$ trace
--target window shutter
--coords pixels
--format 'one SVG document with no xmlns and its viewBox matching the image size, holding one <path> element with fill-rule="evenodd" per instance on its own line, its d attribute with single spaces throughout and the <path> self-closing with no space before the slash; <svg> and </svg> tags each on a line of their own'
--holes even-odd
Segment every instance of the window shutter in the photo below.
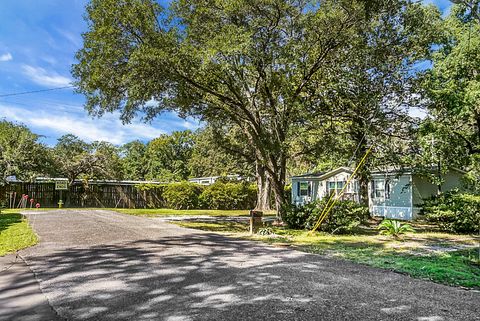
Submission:
<svg viewBox="0 0 480 321">
<path fill-rule="evenodd" d="M 391 189 L 390 183 L 390 179 L 386 179 L 385 182 L 385 197 L 386 199 L 390 199 L 390 187 Z"/>
<path fill-rule="evenodd" d="M 300 182 L 297 182 L 297 196 L 300 196 Z"/>
<path fill-rule="evenodd" d="M 371 186 L 371 198 L 373 199 L 375 196 L 375 180 L 372 179 L 370 184 Z"/>
</svg>

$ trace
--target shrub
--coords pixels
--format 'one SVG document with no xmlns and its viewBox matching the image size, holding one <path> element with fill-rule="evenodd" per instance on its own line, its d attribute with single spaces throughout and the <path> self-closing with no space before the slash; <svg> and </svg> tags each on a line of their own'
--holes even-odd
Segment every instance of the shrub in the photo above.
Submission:
<svg viewBox="0 0 480 321">
<path fill-rule="evenodd" d="M 347 201 L 338 201 L 330 211 L 326 218 L 318 229 L 320 231 L 328 232 L 334 234 L 345 234 L 352 233 L 356 227 L 368 219 L 369 215 L 368 208 L 355 202 L 346 200 Z M 312 202 L 303 206 L 292 206 L 287 209 L 284 220 L 288 225 L 289 227 L 297 229 L 312 229 L 317 222 L 328 200 L 324 199 L 322 201 Z"/>
<path fill-rule="evenodd" d="M 199 197 L 200 204 L 203 208 L 214 209 L 247 209 L 255 207 L 256 195 L 256 186 L 242 182 L 228 182 L 218 181 L 213 184 L 206 187 L 205 188 Z"/>
<path fill-rule="evenodd" d="M 399 236 L 408 232 L 414 232 L 415 230 L 408 224 L 402 224 L 400 221 L 394 220 L 385 219 L 379 224 L 378 229 L 380 230 L 380 234 L 385 235 L 393 236 L 393 237 L 397 238 L 401 237 Z"/>
<path fill-rule="evenodd" d="M 470 194 L 454 192 L 448 192 L 437 196 L 433 197 L 425 201 L 423 205 L 422 204 L 421 214 L 424 214 L 427 221 L 437 224 L 444 230 L 456 233 L 471 233 L 478 232 L 480 227 L 480 196 Z"/>
<path fill-rule="evenodd" d="M 308 219 L 313 216 L 318 217 L 319 213 L 317 212 L 322 210 L 319 202 L 312 202 L 306 204 L 302 206 L 291 205 L 287 205 L 284 216 L 282 219 L 290 228 L 297 229 L 304 229 L 308 228 L 307 223 Z"/>
<path fill-rule="evenodd" d="M 168 208 L 177 209 L 193 209 L 198 208 L 199 202 L 199 196 L 202 192 L 203 186 L 194 183 L 184 182 L 178 183 L 173 183 L 166 186 L 163 194 L 166 204 Z"/>
</svg>

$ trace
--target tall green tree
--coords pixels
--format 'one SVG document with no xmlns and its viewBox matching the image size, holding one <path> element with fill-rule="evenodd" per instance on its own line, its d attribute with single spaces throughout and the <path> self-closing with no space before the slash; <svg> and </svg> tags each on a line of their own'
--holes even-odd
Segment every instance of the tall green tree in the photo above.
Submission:
<svg viewBox="0 0 480 321">
<path fill-rule="evenodd" d="M 67 134 L 59 138 L 51 152 L 53 157 L 56 170 L 56 176 L 67 177 L 71 185 L 75 180 L 80 178 L 87 179 L 118 179 L 123 177 L 122 173 L 120 159 L 117 148 L 111 144 L 106 142 L 94 142 L 90 144 L 71 134 Z"/>
<path fill-rule="evenodd" d="M 478 179 L 480 152 L 480 19 L 478 12 L 480 0 L 472 1 L 454 1 L 459 4 L 453 6 L 449 15 L 444 21 L 438 32 L 439 36 L 438 44 L 433 49 L 432 60 L 433 66 L 426 74 L 424 86 L 428 99 L 427 103 L 429 114 L 428 125 L 431 129 L 432 140 L 445 142 L 446 148 L 441 148 L 439 143 L 434 154 L 442 157 L 444 166 L 455 166 L 459 163 L 470 166 L 476 174 Z"/>
<path fill-rule="evenodd" d="M 144 143 L 138 140 L 137 140 L 124 144 L 121 148 L 122 160 L 123 172 L 126 179 L 133 180 L 145 180 L 148 170 L 147 165 L 147 161 L 145 157 L 147 147 Z"/>
<path fill-rule="evenodd" d="M 354 167 L 363 158 L 370 146 L 375 146 L 366 163 L 356 173 L 360 184 L 361 201 L 368 203 L 368 185 L 371 168 L 384 165 L 396 165 L 406 161 L 402 158 L 410 153 L 409 145 L 414 142 L 414 130 L 418 124 L 418 120 L 410 116 L 410 106 L 417 106 L 420 100 L 419 80 L 421 75 L 417 64 L 429 58 L 431 44 L 435 42 L 441 15 L 435 6 L 425 6 L 419 3 L 396 1 L 383 6 L 379 12 L 370 12 L 370 18 L 351 38 L 350 44 L 340 53 L 339 62 L 326 67 L 329 71 L 327 75 L 313 81 L 312 86 L 307 91 L 312 98 L 307 105 L 313 116 L 296 128 L 297 136 L 292 143 L 294 151 L 292 168 L 309 167 L 314 170 L 324 170 L 343 165 Z"/>
<path fill-rule="evenodd" d="M 169 181 L 175 181 L 186 180 L 190 175 L 188 165 L 193 149 L 195 135 L 189 130 L 184 131 L 173 131 L 170 135 L 164 134 L 157 138 L 149 142 L 145 153 L 145 157 L 147 168 L 146 178 L 168 182 Z"/>
<path fill-rule="evenodd" d="M 220 133 L 218 129 L 208 126 L 197 131 L 191 157 L 188 162 L 190 176 L 194 177 L 211 176 L 224 176 L 232 174 L 237 174 L 246 177 L 254 177 L 255 174 L 253 164 L 243 157 L 239 157 L 238 150 L 233 151 L 223 144 L 229 134 L 228 132 L 223 131 Z"/>
<path fill-rule="evenodd" d="M 172 2 L 170 10 L 165 11 L 155 1 L 141 0 L 92 0 L 87 7 L 88 30 L 84 35 L 84 46 L 77 54 L 78 63 L 72 67 L 77 89 L 87 97 L 86 109 L 98 115 L 108 111 L 121 110 L 123 120 L 128 121 L 138 112 L 143 112 L 149 119 L 163 110 L 173 109 L 182 113 L 200 117 L 206 121 L 223 121 L 239 127 L 245 141 L 254 148 L 256 161 L 267 173 L 272 184 L 278 211 L 282 209 L 286 200 L 284 192 L 287 160 L 289 156 L 289 140 L 293 134 L 290 127 L 308 117 L 304 107 L 307 99 L 313 99 L 307 89 L 322 84 L 319 80 L 330 71 L 327 67 L 338 62 L 338 58 L 348 47 L 353 37 L 369 18 L 368 11 L 381 10 L 381 6 L 371 7 L 370 2 L 333 0 L 317 1 L 260 0 L 256 1 L 232 0 L 177 0 Z M 158 103 L 153 106 L 145 103 L 153 98 Z"/>
<path fill-rule="evenodd" d="M 51 163 L 49 159 L 46 147 L 38 141 L 40 136 L 31 132 L 26 126 L 6 121 L 7 120 L 0 120 L 0 185 L 4 185 L 8 176 L 14 176 L 18 179 L 23 180 L 32 180 L 35 176 L 49 174 Z"/>
</svg>

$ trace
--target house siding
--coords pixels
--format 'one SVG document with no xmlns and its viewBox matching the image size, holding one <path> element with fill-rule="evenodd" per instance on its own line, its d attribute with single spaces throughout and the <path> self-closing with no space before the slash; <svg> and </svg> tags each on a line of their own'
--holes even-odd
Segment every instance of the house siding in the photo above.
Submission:
<svg viewBox="0 0 480 321">
<path fill-rule="evenodd" d="M 421 205 L 422 205 L 424 200 L 438 193 L 438 189 L 437 185 L 432 184 L 427 178 L 419 175 L 413 175 L 413 196 L 412 194 L 413 201 L 413 205 L 414 217 L 419 213 Z M 441 187 L 442 192 L 449 191 L 455 189 L 461 189 L 462 183 L 461 185 L 462 174 L 458 172 L 454 171 L 450 171 L 444 175 L 444 181 Z"/>
<path fill-rule="evenodd" d="M 388 198 L 384 195 L 383 197 L 374 197 L 373 195 L 372 184 L 369 184 L 369 200 L 370 210 L 373 215 L 397 219 L 403 219 L 408 220 L 413 218 L 412 199 L 412 176 L 409 174 L 405 174 L 398 176 L 394 174 L 377 174 L 372 176 L 372 182 L 380 182 L 384 184 L 387 179 L 390 183 L 390 194 Z"/>
<path fill-rule="evenodd" d="M 302 205 L 314 201 L 322 199 L 328 195 L 328 191 L 327 187 L 330 182 L 346 182 L 352 173 L 346 172 L 340 172 L 336 174 L 324 179 L 313 177 L 292 177 L 292 203 L 298 205 Z M 358 201 L 358 185 L 356 181 L 352 180 L 351 184 L 345 191 L 346 195 L 350 195 L 354 200 Z M 301 196 L 299 192 L 299 185 L 301 182 L 310 184 L 310 195 L 305 196 Z"/>
</svg>

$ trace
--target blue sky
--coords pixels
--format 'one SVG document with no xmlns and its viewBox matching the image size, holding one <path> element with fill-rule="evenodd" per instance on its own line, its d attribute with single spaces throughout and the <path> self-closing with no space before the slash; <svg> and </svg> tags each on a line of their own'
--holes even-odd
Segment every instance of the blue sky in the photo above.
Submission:
<svg viewBox="0 0 480 321">
<path fill-rule="evenodd" d="M 71 82 L 70 67 L 75 62 L 74 54 L 82 45 L 81 33 L 87 29 L 83 17 L 86 0 L 0 0 L 0 95 L 68 86 Z M 135 139 L 146 141 L 156 137 L 162 133 L 168 133 L 174 130 L 195 129 L 199 127 L 199 123 L 192 119 L 181 119 L 173 113 L 164 113 L 148 125 L 138 119 L 127 125 L 123 125 L 115 113 L 94 119 L 85 112 L 82 106 L 84 99 L 70 88 L 24 95 L 0 97 L 0 118 L 23 123 L 36 133 L 44 136 L 43 141 L 50 145 L 55 144 L 57 138 L 64 134 L 72 133 L 87 141 L 104 140 L 119 145 Z M 450 6 L 450 1 L 444 0 L 426 1 L 435 3 L 445 14 Z"/>
</svg>

